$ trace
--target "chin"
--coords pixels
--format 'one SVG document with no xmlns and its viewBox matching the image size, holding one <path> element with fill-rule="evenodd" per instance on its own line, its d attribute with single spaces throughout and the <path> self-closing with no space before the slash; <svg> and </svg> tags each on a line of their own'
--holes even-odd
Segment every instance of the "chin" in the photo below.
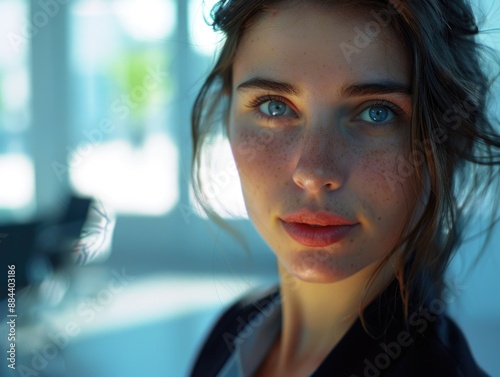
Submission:
<svg viewBox="0 0 500 377">
<path fill-rule="evenodd" d="M 289 273 L 302 281 L 314 283 L 333 283 L 341 281 L 359 272 L 360 268 L 354 263 L 347 262 L 327 251 L 321 250 L 311 250 L 297 252 L 288 263 L 284 263 Z"/>
</svg>

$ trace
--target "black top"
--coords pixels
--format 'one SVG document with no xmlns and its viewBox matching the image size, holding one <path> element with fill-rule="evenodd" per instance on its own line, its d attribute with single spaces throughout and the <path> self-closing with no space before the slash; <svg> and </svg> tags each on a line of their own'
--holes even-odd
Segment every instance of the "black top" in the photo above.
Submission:
<svg viewBox="0 0 500 377">
<path fill-rule="evenodd" d="M 311 376 L 316 377 L 330 376 L 349 377 L 390 377 L 394 376 L 415 377 L 481 377 L 488 376 L 476 363 L 462 333 L 455 323 L 444 312 L 444 301 L 439 299 L 428 300 L 426 304 L 418 309 L 411 308 L 407 323 L 404 319 L 403 309 L 397 282 L 395 279 L 381 295 L 367 306 L 364 311 L 367 333 L 358 318 L 340 341 L 332 350 L 319 367 Z M 256 313 L 269 316 L 269 303 L 281 308 L 279 287 L 263 293 L 248 295 L 227 309 L 221 316 L 204 343 L 192 369 L 191 377 L 217 377 L 237 346 L 247 337 L 244 323 L 255 328 L 259 323 L 255 318 Z"/>
</svg>

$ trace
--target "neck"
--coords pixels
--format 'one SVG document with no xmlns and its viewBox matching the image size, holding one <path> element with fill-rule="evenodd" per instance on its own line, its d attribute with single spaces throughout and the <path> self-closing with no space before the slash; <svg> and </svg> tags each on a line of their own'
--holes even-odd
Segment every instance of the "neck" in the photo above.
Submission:
<svg viewBox="0 0 500 377">
<path fill-rule="evenodd" d="M 387 271 L 383 271 L 373 283 L 370 290 L 366 291 L 366 283 L 375 269 L 375 265 L 368 267 L 354 275 L 335 283 L 312 283 L 303 281 L 290 275 L 283 266 L 279 265 L 279 271 L 281 283 L 282 311 L 282 331 L 278 340 L 278 365 L 283 369 L 289 369 L 292 364 L 310 363 L 314 365 L 321 362 L 349 329 L 357 318 L 361 310 L 375 298 L 387 285 L 393 276 Z"/>
</svg>

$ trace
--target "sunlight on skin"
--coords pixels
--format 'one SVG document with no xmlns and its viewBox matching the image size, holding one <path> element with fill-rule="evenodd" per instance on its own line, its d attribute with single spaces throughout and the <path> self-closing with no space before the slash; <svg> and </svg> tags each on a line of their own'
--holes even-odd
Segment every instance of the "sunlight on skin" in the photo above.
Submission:
<svg viewBox="0 0 500 377">
<path fill-rule="evenodd" d="M 399 235 L 404 220 L 413 214 L 415 203 L 411 179 L 406 179 L 393 190 L 384 178 L 385 173 L 398 174 L 396 163 L 398 156 L 408 156 L 411 97 L 399 91 L 359 93 L 351 86 L 391 82 L 403 87 L 410 86 L 410 64 L 403 47 L 390 30 L 384 29 L 349 65 L 339 47 L 340 43 L 353 39 L 355 26 L 364 24 L 365 20 L 302 5 L 266 13 L 242 39 L 233 68 L 233 88 L 229 130 L 230 141 L 242 184 L 243 193 L 250 219 L 277 256 L 282 283 L 283 307 L 283 330 L 268 359 L 273 375 L 306 375 L 314 370 L 351 325 L 359 308 L 364 286 L 379 260 L 384 257 Z M 325 247 L 305 246 L 291 238 L 284 228 L 281 217 L 302 209 L 314 212 L 323 211 L 340 216 L 356 224 L 342 240 Z M 270 130 L 271 135 L 251 159 L 242 147 Z M 379 292 L 390 279 L 392 274 L 387 269 L 375 286 Z M 370 114 L 386 114 L 382 121 L 373 121 Z M 288 84 L 275 89 L 271 88 L 270 81 Z"/>
</svg>

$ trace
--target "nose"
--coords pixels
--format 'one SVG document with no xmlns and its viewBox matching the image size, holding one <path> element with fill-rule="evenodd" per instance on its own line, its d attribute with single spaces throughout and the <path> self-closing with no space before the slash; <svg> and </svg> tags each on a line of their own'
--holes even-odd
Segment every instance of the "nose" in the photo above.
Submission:
<svg viewBox="0 0 500 377">
<path fill-rule="evenodd" d="M 332 129 L 333 125 L 330 127 L 326 126 L 318 127 L 311 126 L 305 130 L 302 140 L 299 158 L 293 174 L 293 181 L 301 188 L 312 193 L 317 193 L 323 191 L 329 191 L 337 189 L 342 185 L 343 179 L 342 169 L 343 149 L 339 134 Z"/>
</svg>

